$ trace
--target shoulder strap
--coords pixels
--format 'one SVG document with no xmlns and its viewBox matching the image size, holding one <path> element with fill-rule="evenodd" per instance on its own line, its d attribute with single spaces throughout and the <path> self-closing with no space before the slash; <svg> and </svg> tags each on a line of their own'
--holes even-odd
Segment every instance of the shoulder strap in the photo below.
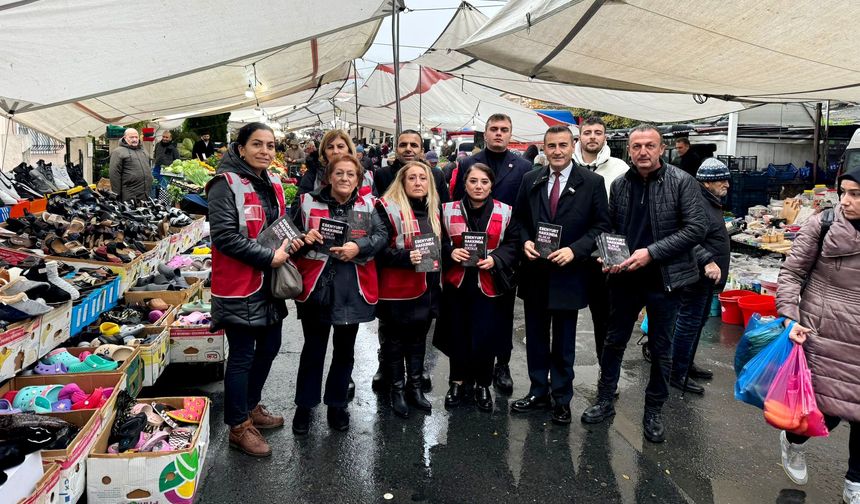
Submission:
<svg viewBox="0 0 860 504">
<path fill-rule="evenodd" d="M 834 221 L 834 212 L 833 208 L 828 208 L 823 211 L 820 226 L 820 230 L 818 239 L 816 259 L 821 253 L 826 236 Z"/>
</svg>

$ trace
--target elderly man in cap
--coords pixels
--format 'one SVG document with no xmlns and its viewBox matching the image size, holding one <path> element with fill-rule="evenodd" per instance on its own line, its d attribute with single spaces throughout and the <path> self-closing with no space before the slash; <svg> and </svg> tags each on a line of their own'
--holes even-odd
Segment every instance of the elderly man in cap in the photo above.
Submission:
<svg viewBox="0 0 860 504">
<path fill-rule="evenodd" d="M 356 156 L 359 160 L 362 166 L 365 171 L 373 171 L 373 163 L 371 158 L 367 154 L 364 147 L 361 144 L 356 147 Z"/>
<path fill-rule="evenodd" d="M 710 379 L 713 375 L 711 371 L 697 367 L 693 361 L 703 326 L 709 317 L 713 292 L 721 292 L 726 282 L 730 261 L 730 241 L 723 216 L 722 198 L 726 197 L 730 184 L 731 175 L 726 165 L 714 158 L 706 158 L 697 170 L 696 177 L 700 183 L 703 202 L 707 217 L 707 234 L 703 242 L 696 246 L 694 250 L 700 273 L 700 281 L 683 288 L 681 295 L 681 302 L 674 332 L 672 372 L 670 376 L 670 386 L 697 394 L 704 394 L 704 388 L 693 379 Z"/>
<path fill-rule="evenodd" d="M 288 165 L 293 164 L 300 164 L 304 162 L 305 158 L 305 152 L 299 148 L 299 144 L 297 140 L 293 139 L 289 141 L 289 148 L 285 152 L 285 159 Z"/>
<path fill-rule="evenodd" d="M 118 147 L 111 152 L 109 166 L 109 174 L 112 192 L 116 193 L 121 201 L 136 200 L 143 200 L 149 197 L 153 180 L 150 165 L 150 159 L 146 152 L 141 148 L 139 132 L 133 128 L 127 128 Z"/>
</svg>

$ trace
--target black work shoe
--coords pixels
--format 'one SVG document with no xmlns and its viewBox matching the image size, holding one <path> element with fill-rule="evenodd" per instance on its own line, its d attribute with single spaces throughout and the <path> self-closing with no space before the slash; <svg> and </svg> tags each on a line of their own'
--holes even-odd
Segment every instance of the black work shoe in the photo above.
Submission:
<svg viewBox="0 0 860 504">
<path fill-rule="evenodd" d="M 494 368 L 493 379 L 493 386 L 501 393 L 509 395 L 513 393 L 513 383 L 510 371 L 509 365 L 505 364 L 496 364 Z"/>
<path fill-rule="evenodd" d="M 670 379 L 670 386 L 683 391 L 692 393 L 700 395 L 703 395 L 705 391 L 704 387 L 696 382 L 691 378 L 689 378 L 685 388 L 683 380 L 677 379 Z"/>
<path fill-rule="evenodd" d="M 661 443 L 665 441 L 665 431 L 661 411 L 656 411 L 646 410 L 643 419 L 643 432 L 647 440 L 653 443 Z"/>
<path fill-rule="evenodd" d="M 329 407 L 327 413 L 327 418 L 329 426 L 333 429 L 339 431 L 346 431 L 349 427 L 349 414 L 345 408 L 341 407 Z"/>
<path fill-rule="evenodd" d="M 372 379 L 372 390 L 377 391 L 381 391 L 385 390 L 387 386 L 383 369 L 384 365 L 381 361 L 377 370 Z"/>
<path fill-rule="evenodd" d="M 615 415 L 614 403 L 612 399 L 598 399 L 598 402 L 585 410 L 581 417 L 581 422 L 588 424 L 595 424 L 600 423 L 609 418 Z"/>
<path fill-rule="evenodd" d="M 549 396 L 539 397 L 531 395 L 528 395 L 523 398 L 516 401 L 511 405 L 511 410 L 514 412 L 524 413 L 529 412 L 549 409 L 551 406 L 551 402 Z"/>
<path fill-rule="evenodd" d="M 292 422 L 292 430 L 295 435 L 302 436 L 308 434 L 310 425 L 311 415 L 311 409 L 300 406 L 296 408 Z"/>
<path fill-rule="evenodd" d="M 559 425 L 570 425 L 572 416 L 571 411 L 569 404 L 561 404 L 557 403 L 553 409 L 552 418 L 552 422 Z"/>
<path fill-rule="evenodd" d="M 493 399 L 488 386 L 476 386 L 474 393 L 474 399 L 477 406 L 479 410 L 487 412 L 491 412 L 493 409 Z"/>
<path fill-rule="evenodd" d="M 409 418 L 409 409 L 406 403 L 404 390 L 402 382 L 400 382 L 398 387 L 396 384 L 391 387 L 390 394 L 391 407 L 396 415 L 402 418 Z"/>
<path fill-rule="evenodd" d="M 456 383 L 451 383 L 448 391 L 445 397 L 445 408 L 452 408 L 456 407 L 460 405 L 463 399 L 463 394 L 464 386 L 460 384 Z"/>
<path fill-rule="evenodd" d="M 355 383 L 351 377 L 350 377 L 347 394 L 347 398 L 350 402 L 355 396 L 355 390 L 356 388 Z"/>
<path fill-rule="evenodd" d="M 688 374 L 692 378 L 703 380 L 711 380 L 713 377 L 713 373 L 711 370 L 700 368 L 694 363 L 692 363 L 689 368 Z"/>
<path fill-rule="evenodd" d="M 423 393 L 428 393 L 432 391 L 432 381 L 430 376 L 428 372 L 424 371 L 421 378 L 421 389 Z"/>
</svg>

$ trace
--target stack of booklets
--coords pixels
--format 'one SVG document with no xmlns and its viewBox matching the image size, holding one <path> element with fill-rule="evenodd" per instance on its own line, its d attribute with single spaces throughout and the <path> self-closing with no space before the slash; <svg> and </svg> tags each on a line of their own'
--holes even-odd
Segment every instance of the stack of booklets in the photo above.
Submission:
<svg viewBox="0 0 860 504">
<path fill-rule="evenodd" d="M 278 219 L 271 225 L 262 231 L 257 237 L 257 242 L 266 247 L 272 249 L 277 249 L 281 247 L 285 239 L 291 241 L 302 236 L 302 234 L 296 227 L 289 216 L 283 216 Z"/>
<path fill-rule="evenodd" d="M 606 233 L 601 233 L 596 239 L 598 251 L 603 262 L 604 267 L 616 266 L 620 264 L 630 257 L 630 253 L 625 236 L 621 235 Z"/>
</svg>

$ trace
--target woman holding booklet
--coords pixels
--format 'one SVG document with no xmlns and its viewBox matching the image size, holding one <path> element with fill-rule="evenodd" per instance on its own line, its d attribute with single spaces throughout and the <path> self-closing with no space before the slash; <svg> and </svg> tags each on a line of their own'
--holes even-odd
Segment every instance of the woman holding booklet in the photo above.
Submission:
<svg viewBox="0 0 860 504">
<path fill-rule="evenodd" d="M 282 320 L 288 315 L 285 302 L 273 296 L 270 287 L 273 270 L 283 265 L 289 257 L 290 244 L 287 240 L 268 247 L 256 241 L 261 231 L 286 213 L 284 193 L 279 179 L 266 171 L 275 156 L 275 137 L 272 129 L 261 123 L 251 123 L 240 129 L 236 140 L 227 151 L 215 177 L 207 184 L 206 191 L 211 211 L 210 224 L 212 243 L 212 326 L 225 329 L 230 348 L 225 375 L 225 423 L 230 426 L 229 441 L 231 446 L 253 456 L 263 457 L 271 454 L 271 449 L 258 430 L 279 427 L 285 423 L 283 417 L 270 414 L 260 402 L 263 387 L 281 344 Z M 293 251 L 301 245 L 297 239 Z"/>
<path fill-rule="evenodd" d="M 427 334 L 433 319 L 438 317 L 441 292 L 441 268 L 440 245 L 441 233 L 440 202 L 429 166 L 420 161 L 410 161 L 398 170 L 394 180 L 384 195 L 377 203 L 377 209 L 387 229 L 389 237 L 388 246 L 377 255 L 380 302 L 377 311 L 383 354 L 390 391 L 391 406 L 396 415 L 406 419 L 409 415 L 409 405 L 423 411 L 431 412 L 431 405 L 422 392 L 422 380 Z"/>
<path fill-rule="evenodd" d="M 300 360 L 296 385 L 296 410 L 292 426 L 294 434 L 303 435 L 309 431 L 312 408 L 320 403 L 323 369 L 329 336 L 333 329 L 333 351 L 323 402 L 328 406 L 327 417 L 330 428 L 343 431 L 349 428 L 349 415 L 346 410 L 349 382 L 354 362 L 354 346 L 359 323 L 373 321 L 378 297 L 377 275 L 374 257 L 387 243 L 387 233 L 375 209 L 372 196 L 359 194 L 358 186 L 363 177 L 363 167 L 353 155 L 338 155 L 331 158 L 325 168 L 325 184 L 313 192 L 301 194 L 294 215 L 295 226 L 305 234 L 305 246 L 296 253 L 293 260 L 302 275 L 303 291 L 295 300 L 305 339 Z"/>
<path fill-rule="evenodd" d="M 483 411 L 493 411 L 493 401 L 490 391 L 495 357 L 499 345 L 510 344 L 505 331 L 498 323 L 508 318 L 501 312 L 507 308 L 501 296 L 513 286 L 513 273 L 518 264 L 519 234 L 511 221 L 512 211 L 511 206 L 490 198 L 495 174 L 486 164 L 474 163 L 464 175 L 465 196 L 462 200 L 443 204 L 443 224 L 442 255 L 444 264 L 442 308 L 434 336 L 434 345 L 450 358 L 449 390 L 445 399 L 446 408 L 456 407 L 465 399 L 466 389 L 475 383 L 474 396 L 477 407 Z"/>
</svg>

